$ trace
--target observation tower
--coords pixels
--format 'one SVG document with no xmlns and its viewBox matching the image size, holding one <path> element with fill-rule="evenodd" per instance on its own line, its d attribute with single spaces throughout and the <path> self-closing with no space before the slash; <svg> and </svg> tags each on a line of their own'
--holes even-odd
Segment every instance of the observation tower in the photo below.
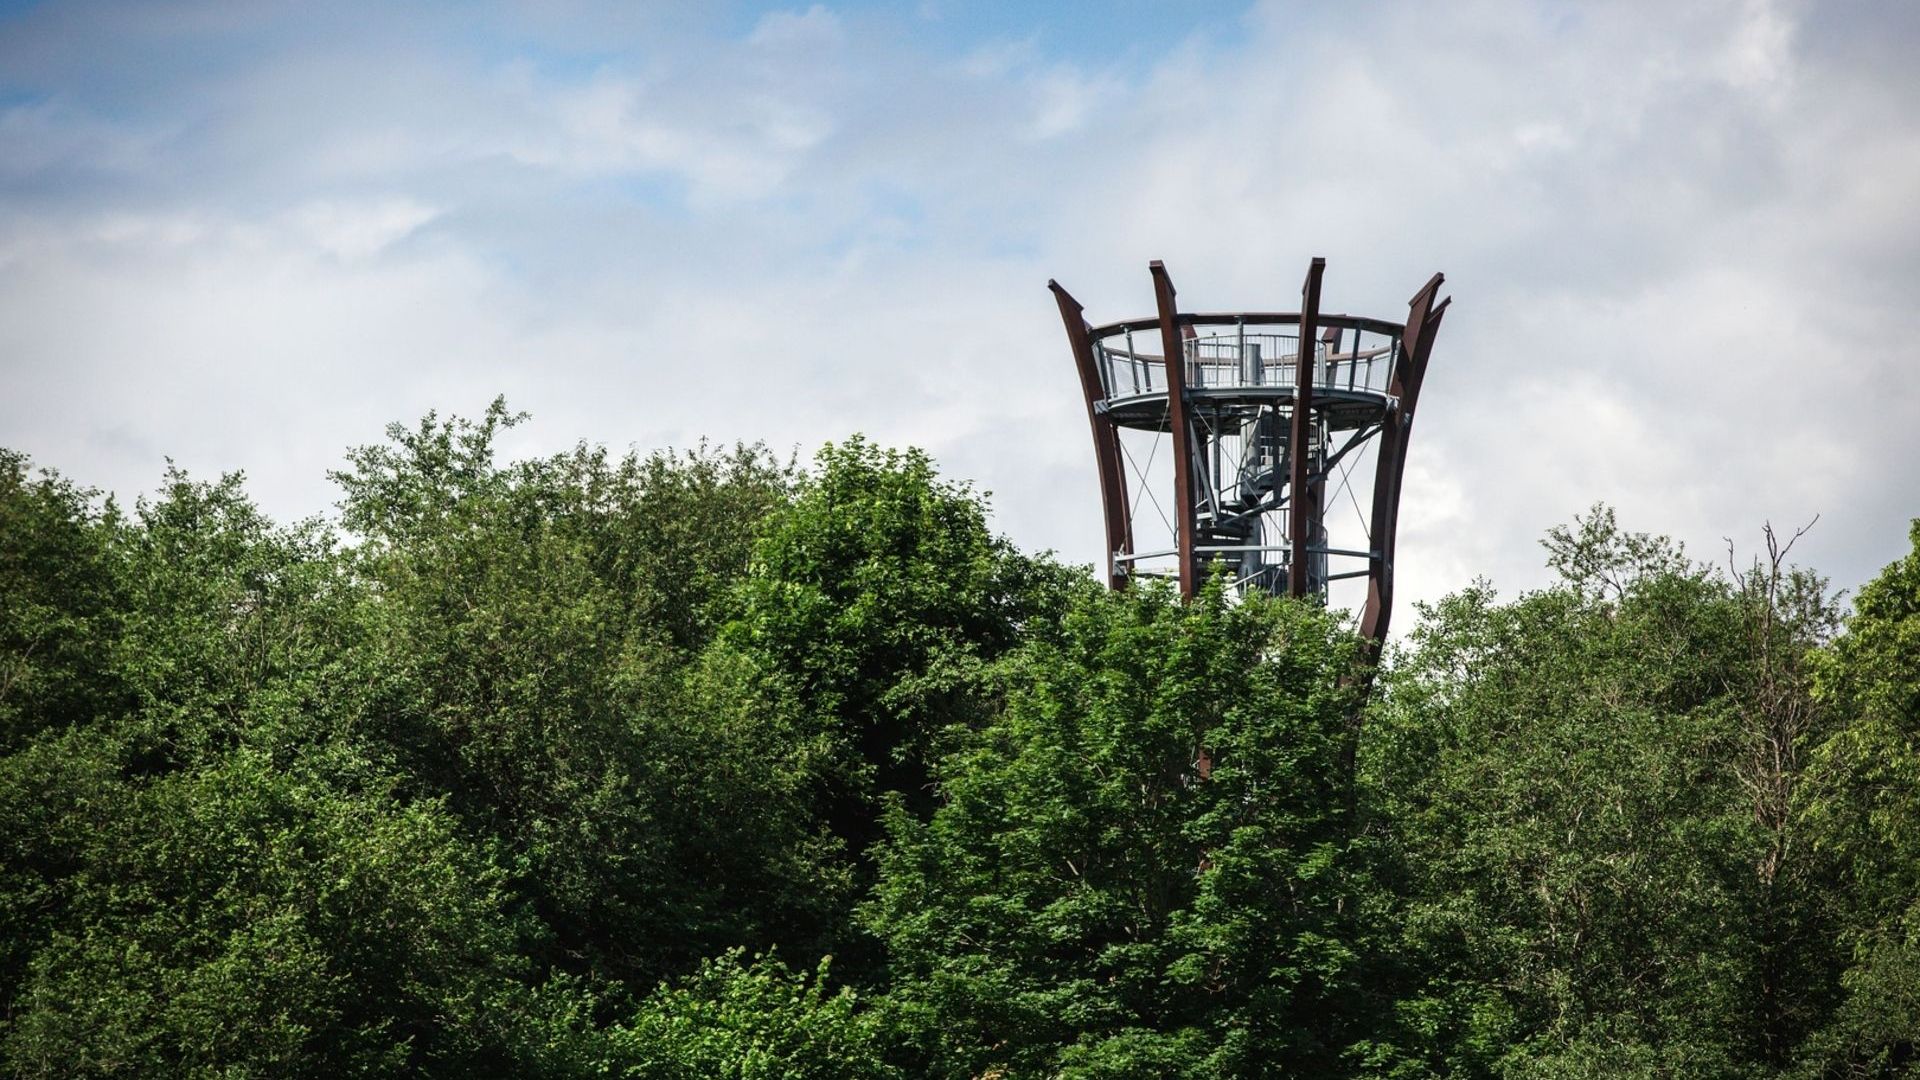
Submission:
<svg viewBox="0 0 1920 1080">
<path fill-rule="evenodd" d="M 1321 311 L 1324 258 L 1313 258 L 1295 312 L 1182 313 L 1165 265 L 1150 263 L 1157 314 L 1094 326 L 1068 291 L 1050 280 L 1086 397 L 1104 510 L 1109 583 L 1117 589 L 1142 576 L 1172 576 L 1184 596 L 1192 596 L 1206 572 L 1225 572 L 1237 589 L 1326 597 L 1341 582 L 1366 583 L 1359 632 L 1375 644 L 1385 638 L 1392 600 L 1396 519 L 1411 426 L 1428 359 L 1450 298 L 1438 299 L 1444 277 L 1437 273 L 1413 296 L 1404 322 Z"/>
</svg>

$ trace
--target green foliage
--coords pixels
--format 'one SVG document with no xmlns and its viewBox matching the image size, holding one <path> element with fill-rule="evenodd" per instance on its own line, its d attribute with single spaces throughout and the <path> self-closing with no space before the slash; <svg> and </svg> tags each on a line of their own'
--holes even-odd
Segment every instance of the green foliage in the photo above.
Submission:
<svg viewBox="0 0 1920 1080">
<path fill-rule="evenodd" d="M 746 964 L 739 949 L 702 964 L 696 974 L 672 987 L 661 987 L 610 1033 L 610 1054 L 622 1067 L 621 1075 L 639 1080 L 892 1080 L 904 1074 L 884 1061 L 888 1034 L 881 1014 L 861 1008 L 857 994 L 849 988 L 827 991 L 828 960 L 823 959 L 812 976 L 790 971 L 771 957 L 761 956 Z"/>
<path fill-rule="evenodd" d="M 73 930 L 62 930 L 36 957 L 7 1051 L 23 1075 L 150 1075 L 167 1070 L 268 1072 L 397 1070 L 439 1075 L 467 1075 L 508 1050 L 486 998 L 512 986 L 519 935 L 502 913 L 501 874 L 454 834 L 452 822 L 435 806 L 330 790 L 324 779 L 276 769 L 263 753 L 243 749 L 212 769 L 177 774 L 130 792 L 85 840 L 84 868 L 71 880 Z"/>
<path fill-rule="evenodd" d="M 1617 531 L 1610 514 L 1595 513 L 1577 534 L 1557 531 L 1550 546 L 1568 584 L 1501 604 L 1481 585 L 1430 608 L 1375 710 L 1364 755 L 1370 817 L 1391 834 L 1402 865 L 1402 949 L 1420 986 L 1398 1004 L 1425 1068 L 1438 1075 L 1738 1075 L 1784 1066 L 1830 998 L 1830 953 L 1821 947 L 1823 865 L 1798 838 L 1789 805 L 1801 780 L 1800 754 L 1817 734 L 1807 703 L 1805 660 L 1831 622 L 1817 583 L 1769 567 L 1733 580 L 1686 562 L 1670 544 Z"/>
<path fill-rule="evenodd" d="M 1847 887 L 1838 894 L 1846 915 L 1844 941 L 1848 966 L 1842 980 L 1847 998 L 1817 1044 L 1818 1059 L 1833 1075 L 1912 1076 L 1920 1043 L 1920 519 L 1911 530 L 1911 550 L 1861 590 L 1846 633 L 1835 642 L 1818 673 L 1819 694 L 1844 720 L 1819 748 L 1806 809 L 1817 841 L 1848 871 Z"/>
<path fill-rule="evenodd" d="M 113 675 L 107 644 L 116 639 L 125 597 L 116 570 L 118 519 L 111 506 L 96 510 L 94 496 L 53 475 L 33 476 L 23 455 L 0 451 L 0 853 L 0 1017 L 10 1013 L 28 963 L 62 919 L 64 896 L 58 884 L 77 867 L 73 852 L 88 828 L 82 809 L 113 781 L 114 759 L 86 729 L 94 717 L 126 708 L 126 690 Z"/>
<path fill-rule="evenodd" d="M 848 887 L 832 841 L 810 815 L 816 760 L 826 752 L 742 656 L 706 648 L 745 566 L 758 517 L 787 500 L 792 474 L 756 449 L 610 460 L 592 449 L 508 467 L 493 463 L 493 438 L 511 419 L 497 404 L 480 423 L 432 420 L 351 455 L 341 519 L 359 535 L 343 548 L 323 524 L 276 529 L 245 500 L 238 476 L 205 485 L 171 471 L 160 495 L 127 520 L 57 478 L 30 479 L 24 460 L 11 455 L 0 497 L 0 569 L 19 585 L 6 593 L 0 712 L 8 721 L 0 764 L 6 1046 L 17 1072 L 313 1071 L 328 1067 L 461 1075 L 511 1058 L 530 1071 L 567 1071 L 597 1058 L 558 1017 L 613 1007 L 593 985 L 642 985 L 738 942 L 815 941 Z M 400 892 L 382 897 L 341 893 L 362 879 Z M 549 980 L 558 967 L 590 981 Z"/>
<path fill-rule="evenodd" d="M 1348 627 L 1311 603 L 1102 590 L 1085 571 L 1021 553 L 990 531 L 984 497 L 940 477 L 925 455 L 848 440 L 801 470 L 755 446 L 615 457 L 596 447 L 502 463 L 496 444 L 520 420 L 497 401 L 477 420 L 428 418 L 347 455 L 338 520 L 277 526 L 250 504 L 238 475 L 202 483 L 175 470 L 130 510 L 0 451 L 0 1073 L 23 1076 L 1048 1077 L 1889 1077 L 1913 1074 L 1920 1022 L 1920 545 L 1866 588 L 1844 625 L 1821 578 L 1791 566 L 1773 534 L 1761 559 L 1715 571 L 1597 507 L 1545 540 L 1560 584 L 1504 601 L 1482 583 L 1435 604 L 1371 685 Z"/>
<path fill-rule="evenodd" d="M 963 485 L 942 483 L 923 452 L 883 450 L 857 437 L 841 446 L 825 446 L 795 500 L 770 518 L 741 591 L 742 611 L 727 640 L 777 676 L 818 728 L 839 744 L 827 805 L 834 829 L 860 851 L 875 839 L 882 793 L 897 793 L 922 814 L 931 809 L 930 767 L 946 734 L 980 721 L 986 664 L 1014 647 L 1023 632 L 1043 634 L 1077 584 L 1084 591 L 1085 577 L 1019 554 L 988 531 L 985 504 Z"/>
<path fill-rule="evenodd" d="M 1572 525 L 1552 527 L 1541 544 L 1548 552 L 1548 565 L 1568 588 L 1593 599 L 1622 598 L 1636 586 L 1664 576 L 1686 575 L 1692 570 L 1680 548 L 1666 537 L 1620 530 L 1614 510 L 1604 504 L 1594 504 L 1585 516 L 1575 515 Z"/>
<path fill-rule="evenodd" d="M 1329 1069 L 1356 1036 L 1357 962 L 1350 944 L 1356 858 L 1346 840 L 1336 765 L 1349 708 L 1353 645 L 1321 612 L 1295 604 L 1226 604 L 1217 591 L 1188 608 L 1161 590 L 1085 595 L 1066 620 L 1061 643 L 1036 641 L 1009 660 L 1005 711 L 942 766 L 942 804 L 926 824 L 894 813 L 870 922 L 888 943 L 899 998 L 924 1019 L 938 1075 L 1243 1076 Z"/>
<path fill-rule="evenodd" d="M 713 594 L 742 574 L 758 517 L 784 500 L 791 476 L 756 449 L 611 460 L 586 446 L 552 458 L 503 467 L 493 462 L 494 437 L 517 420 L 497 401 L 480 423 L 427 419 L 416 429 L 390 428 L 390 445 L 357 449 L 342 475 L 343 521 L 363 536 L 350 565 L 380 596 L 367 663 L 382 680 L 375 711 L 405 768 L 426 793 L 443 793 L 473 831 L 503 839 L 514 885 L 555 933 L 550 962 L 638 981 L 657 979 L 735 942 L 771 944 L 781 927 L 816 927 L 843 888 L 832 845 L 815 830 L 806 803 L 822 744 L 785 709 L 764 707 L 756 669 L 738 658 L 700 653 L 716 619 Z"/>
<path fill-rule="evenodd" d="M 0 754 L 14 751 L 42 730 L 82 724 L 98 711 L 112 707 L 117 688 L 107 676 L 106 659 L 94 645 L 111 637 L 124 602 L 113 569 L 118 519 L 114 508 L 94 509 L 95 495 L 50 474 L 34 478 L 23 455 L 0 449 Z"/>
</svg>

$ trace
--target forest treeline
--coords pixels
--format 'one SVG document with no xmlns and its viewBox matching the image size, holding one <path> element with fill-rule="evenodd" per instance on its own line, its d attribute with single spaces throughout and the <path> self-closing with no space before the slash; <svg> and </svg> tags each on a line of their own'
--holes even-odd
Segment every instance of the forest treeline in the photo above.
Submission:
<svg viewBox="0 0 1920 1080">
<path fill-rule="evenodd" d="M 10 1076 L 472 1076 L 685 1078 L 1636 1077 L 1910 1076 L 1920 1024 L 1920 545 L 1859 592 L 1846 616 L 1823 580 L 1760 543 L 1757 558 L 1709 566 L 1597 509 L 1545 538 L 1555 585 L 1506 599 L 1481 582 L 1416 613 L 1361 701 L 1363 655 L 1346 620 L 1311 603 L 1101 589 L 1090 574 L 996 538 L 980 494 L 940 477 L 925 456 L 850 439 L 801 467 L 755 447 L 619 456 L 591 446 L 532 461 L 499 461 L 497 436 L 516 419 L 498 402 L 479 420 L 429 418 L 346 455 L 336 517 L 284 526 L 262 516 L 236 476 L 209 482 L 171 471 L 155 494 L 125 508 L 9 452 L 0 461 L 0 1059 Z"/>
</svg>

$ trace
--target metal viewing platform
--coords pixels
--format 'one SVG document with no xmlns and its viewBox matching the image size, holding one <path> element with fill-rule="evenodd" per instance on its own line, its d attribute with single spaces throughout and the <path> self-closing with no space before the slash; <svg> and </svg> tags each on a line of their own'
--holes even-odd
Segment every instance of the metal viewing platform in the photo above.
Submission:
<svg viewBox="0 0 1920 1080">
<path fill-rule="evenodd" d="M 1450 300 L 1437 298 L 1444 277 L 1436 274 L 1412 299 L 1405 323 L 1319 311 L 1324 259 L 1313 259 L 1295 312 L 1181 313 L 1167 270 L 1152 262 L 1157 315 L 1093 326 L 1067 291 L 1051 281 L 1081 379 L 1092 427 L 1105 514 L 1111 584 L 1121 588 L 1138 576 L 1175 577 L 1183 594 L 1192 596 L 1205 569 L 1230 573 L 1235 587 L 1323 597 L 1333 581 L 1368 579 L 1360 631 L 1375 642 L 1384 637 L 1391 604 L 1394 537 L 1408 435 L 1432 344 Z M 1140 510 L 1150 506 L 1166 529 L 1166 543 L 1136 546 Z M 1371 459 L 1370 513 L 1363 509 L 1353 481 Z M 1330 521 L 1329 507 L 1345 494 L 1357 522 Z M 1173 491 L 1164 505 L 1155 491 L 1170 482 Z"/>
</svg>

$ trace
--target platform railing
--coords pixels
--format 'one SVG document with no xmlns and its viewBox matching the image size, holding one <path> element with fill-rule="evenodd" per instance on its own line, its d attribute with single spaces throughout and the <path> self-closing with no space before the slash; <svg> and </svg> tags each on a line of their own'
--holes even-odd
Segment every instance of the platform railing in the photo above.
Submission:
<svg viewBox="0 0 1920 1080">
<path fill-rule="evenodd" d="M 1165 368 L 1162 357 L 1135 351 L 1131 334 L 1094 342 L 1096 365 L 1102 378 L 1107 399 L 1157 395 L 1163 395 L 1167 392 Z"/>
<path fill-rule="evenodd" d="M 1229 332 L 1184 339 L 1185 378 L 1189 390 L 1292 389 L 1296 384 L 1299 336 L 1290 334 Z M 1368 334 L 1356 346 L 1324 341 L 1314 343 L 1314 385 L 1317 390 L 1345 391 L 1385 395 L 1391 378 L 1395 341 L 1386 335 Z M 1131 342 L 1118 335 L 1095 342 L 1095 359 L 1109 399 L 1166 394 L 1166 367 L 1160 356 L 1130 348 Z"/>
</svg>

